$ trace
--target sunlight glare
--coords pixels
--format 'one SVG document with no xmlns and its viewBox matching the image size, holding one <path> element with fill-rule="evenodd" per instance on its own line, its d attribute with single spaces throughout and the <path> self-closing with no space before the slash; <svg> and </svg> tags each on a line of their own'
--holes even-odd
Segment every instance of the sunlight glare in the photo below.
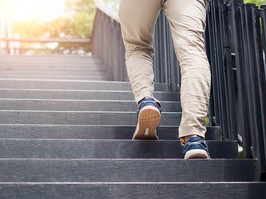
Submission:
<svg viewBox="0 0 266 199">
<path fill-rule="evenodd" d="M 53 19 L 64 15 L 65 7 L 65 1 L 67 0 L 8 0 L 11 4 L 11 8 L 12 12 L 11 16 L 13 20 L 14 21 L 18 22 L 25 21 L 29 21 L 39 19 L 47 21 L 49 21 Z"/>
</svg>

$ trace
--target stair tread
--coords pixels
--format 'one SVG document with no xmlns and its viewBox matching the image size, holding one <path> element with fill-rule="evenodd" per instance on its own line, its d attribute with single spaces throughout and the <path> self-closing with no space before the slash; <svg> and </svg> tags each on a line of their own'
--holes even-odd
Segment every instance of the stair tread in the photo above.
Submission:
<svg viewBox="0 0 266 199">
<path fill-rule="evenodd" d="M 19 110 L 11 111 L 10 110 L 4 111 L 0 110 L 0 123 L 3 124 L 67 124 L 90 125 L 136 125 L 136 112 L 111 111 L 51 111 L 40 111 L 36 110 L 18 111 Z M 175 125 L 179 124 L 181 117 L 181 113 L 173 112 L 165 112 L 162 116 L 160 126 Z"/>
<path fill-rule="evenodd" d="M 157 183 L 153 182 L 149 183 L 131 182 L 128 183 L 124 182 L 105 182 L 101 183 L 93 182 L 13 182 L 12 184 L 4 182 L 0 182 L 1 189 L 6 191 L 4 193 L 0 192 L 0 198 L 11 198 L 30 199 L 36 196 L 39 198 L 55 198 L 74 199 L 72 198 L 87 199 L 89 195 L 92 198 L 109 198 L 124 199 L 125 197 L 129 199 L 136 199 L 151 198 L 155 199 L 170 198 L 175 198 L 192 199 L 205 198 L 214 199 L 218 198 L 229 199 L 234 199 L 238 198 L 245 199 L 253 198 L 260 199 L 264 199 L 265 195 L 261 191 L 266 189 L 266 183 L 252 182 L 230 182 L 226 183 L 220 182 L 193 182 L 195 183 L 187 182 L 169 182 L 171 183 L 161 182 Z"/>
<path fill-rule="evenodd" d="M 62 89 L 20 89 L 16 88 L 6 89 L 0 88 L 0 96 L 3 98 L 19 98 L 42 99 L 87 99 L 87 100 L 91 99 L 98 100 L 96 99 L 107 100 L 130 100 L 134 99 L 132 91 L 107 90 L 87 90 L 89 89 L 82 90 L 77 88 L 77 90 L 72 90 L 68 88 Z M 158 100 L 167 101 L 178 101 L 179 99 L 179 94 L 174 92 L 156 91 L 155 91 L 154 95 Z"/>
<path fill-rule="evenodd" d="M 126 90 L 131 91 L 131 86 L 129 82 L 124 82 L 106 81 L 102 81 L 80 80 L 68 80 L 46 79 L 21 79 L 13 78 L 15 79 L 9 78 L 11 79 L 5 78 L 0 78 L 0 88 L 14 88 L 19 89 L 17 88 L 32 89 L 50 89 L 54 88 L 59 89 L 77 89 L 81 90 L 85 89 L 87 90 L 91 89 L 98 90 Z M 169 89 L 169 84 L 163 83 L 155 83 L 155 90 L 166 91 L 170 90 Z"/>
<path fill-rule="evenodd" d="M 0 158 L 183 158 L 182 152 L 183 148 L 179 141 L 140 141 L 122 140 L 100 139 L 102 140 L 68 139 L 66 140 L 60 139 L 0 139 Z M 237 149 L 237 142 L 233 141 L 207 141 L 211 158 L 238 158 Z"/>
<path fill-rule="evenodd" d="M 34 138 L 69 139 L 128 139 L 132 139 L 133 132 L 135 131 L 135 125 L 130 126 L 122 125 L 118 125 L 114 126 L 110 125 L 43 125 L 37 124 L 33 125 L 19 124 L 0 124 L 0 138 Z M 158 127 L 157 132 L 160 139 L 169 139 L 176 140 L 177 136 L 178 126 L 174 126 L 164 127 Z M 209 126 L 206 133 L 206 139 L 213 140 L 220 140 L 221 136 L 221 127 Z"/>
<path fill-rule="evenodd" d="M 13 99 L 15 98 L 10 99 L 6 99 L 0 98 L 0 110 L 47 110 L 78 111 L 125 111 L 123 110 L 132 111 L 136 111 L 136 102 L 132 100 L 81 100 L 75 99 L 77 100 L 63 99 Z M 181 107 L 180 102 L 161 101 L 162 108 L 162 112 L 168 111 L 169 112 L 181 112 Z"/>
<path fill-rule="evenodd" d="M 172 159 L 41 159 L 37 158 L 35 159 L 0 159 L 0 181 L 3 182 L 85 182 L 178 182 L 211 182 L 256 181 L 258 180 L 256 175 L 257 169 L 255 160 L 214 159 L 208 160 L 194 160 Z M 191 168 L 193 168 L 193 176 L 191 173 Z"/>
</svg>

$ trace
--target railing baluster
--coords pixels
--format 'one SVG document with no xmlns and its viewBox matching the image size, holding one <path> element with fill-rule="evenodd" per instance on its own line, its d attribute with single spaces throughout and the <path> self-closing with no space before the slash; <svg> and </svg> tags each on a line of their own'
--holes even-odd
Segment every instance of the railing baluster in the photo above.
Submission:
<svg viewBox="0 0 266 199">
<path fill-rule="evenodd" d="M 266 181 L 266 102 L 265 104 L 266 98 L 266 85 L 265 66 L 263 60 L 263 56 L 261 34 L 260 20 L 259 15 L 259 11 L 257 7 L 251 7 L 252 19 L 252 28 L 249 30 L 253 31 L 253 37 L 252 37 L 254 44 L 254 48 L 253 53 L 255 61 L 255 67 L 251 65 L 251 73 L 253 89 L 253 96 L 254 119 L 257 132 L 256 133 L 256 144 L 258 153 L 257 154 L 257 158 L 259 159 L 260 163 L 261 180 Z"/>
</svg>

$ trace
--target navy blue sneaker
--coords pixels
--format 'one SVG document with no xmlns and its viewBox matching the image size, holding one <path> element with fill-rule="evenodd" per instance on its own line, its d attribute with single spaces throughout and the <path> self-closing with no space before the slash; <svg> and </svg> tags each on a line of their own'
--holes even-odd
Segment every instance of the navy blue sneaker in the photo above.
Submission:
<svg viewBox="0 0 266 199">
<path fill-rule="evenodd" d="M 208 148 L 206 143 L 201 137 L 197 136 L 198 137 L 193 137 L 189 138 L 187 142 L 185 143 L 183 151 L 184 155 L 184 159 L 209 159 L 210 157 L 208 152 Z"/>
<path fill-rule="evenodd" d="M 138 116 L 136 129 L 135 131 L 132 139 L 135 140 L 141 140 L 145 139 L 152 140 L 157 140 L 158 138 L 156 131 L 156 129 L 160 122 L 161 116 L 161 107 L 159 103 L 155 99 L 151 98 L 145 98 L 139 103 L 138 108 L 137 114 Z"/>
</svg>

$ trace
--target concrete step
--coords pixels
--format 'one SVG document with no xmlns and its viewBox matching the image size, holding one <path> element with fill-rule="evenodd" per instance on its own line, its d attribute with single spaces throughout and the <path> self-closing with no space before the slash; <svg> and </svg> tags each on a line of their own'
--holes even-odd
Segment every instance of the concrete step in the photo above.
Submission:
<svg viewBox="0 0 266 199">
<path fill-rule="evenodd" d="M 80 69 L 89 70 L 94 69 L 99 70 L 103 70 L 103 66 L 101 62 L 94 62 L 93 60 L 87 59 L 88 60 L 81 61 L 77 60 L 71 61 L 72 60 L 55 61 L 39 60 L 41 61 L 36 60 L 32 61 L 28 60 L 20 60 L 22 61 L 14 60 L 1 60 L 0 70 L 13 70 L 11 69 L 18 70 L 30 70 L 45 69 L 51 71 L 49 70 L 65 69 L 66 71 L 71 70 L 75 71 L 75 69 L 79 70 Z"/>
<path fill-rule="evenodd" d="M 0 182 L 86 182 L 170 182 L 230 182 L 257 181 L 258 179 L 257 174 L 258 169 L 256 165 L 258 161 L 254 160 L 215 159 L 207 160 L 194 160 L 172 159 L 41 159 L 38 158 L 34 159 L 0 159 Z"/>
<path fill-rule="evenodd" d="M 0 124 L 55 124 L 78 125 L 136 125 L 136 117 L 137 117 L 135 112 L 119 112 L 115 111 L 111 112 L 99 111 L 42 111 L 34 111 L 36 110 L 28 111 L 24 111 L 0 110 Z M 176 126 L 180 123 L 181 117 L 181 113 L 177 112 L 165 112 L 162 116 L 160 126 L 172 126 L 176 125 Z"/>
<path fill-rule="evenodd" d="M 83 80 L 100 81 L 105 81 L 109 80 L 109 76 L 108 78 L 106 74 L 89 75 L 91 74 L 86 75 L 80 74 L 72 75 L 56 74 L 54 73 L 50 75 L 48 74 L 37 73 L 27 74 L 4 74 L 0 72 L 0 78 L 5 78 L 10 79 L 10 78 L 14 79 L 19 78 L 31 79 L 34 78 L 46 80 L 54 79 L 59 80 L 66 80 L 64 79 L 73 80 Z"/>
<path fill-rule="evenodd" d="M 9 56 L 7 55 L 0 55 L 0 62 L 1 66 L 5 65 L 3 64 L 19 66 L 22 64 L 22 65 L 41 66 L 45 65 L 46 66 L 58 66 L 62 65 L 67 66 L 71 66 L 76 65 L 81 66 L 85 66 L 89 67 L 94 64 L 99 65 L 103 64 L 101 60 L 97 58 L 88 56 L 81 56 L 63 55 L 65 56 L 57 55 L 34 55 L 30 56 L 16 55 Z"/>
<path fill-rule="evenodd" d="M 42 139 L 127 139 L 131 140 L 135 129 L 135 125 L 129 126 L 123 126 L 119 125 L 113 126 L 109 125 L 103 126 L 105 125 L 42 125 L 34 124 L 36 125 L 16 124 L 0 124 L 0 138 L 7 138 Z M 157 127 L 157 133 L 160 140 L 177 140 L 178 138 L 177 134 L 178 130 L 178 126 L 173 126 L 171 127 Z M 208 140 L 221 140 L 221 127 L 207 127 L 206 138 Z"/>
<path fill-rule="evenodd" d="M 14 79 L 0 78 L 0 88 L 3 89 L 3 88 L 8 89 L 6 88 L 12 89 L 10 88 L 17 89 L 57 89 L 78 90 L 112 90 L 127 91 L 131 91 L 131 86 L 129 82 L 119 82 L 109 81 L 105 81 L 75 80 L 48 80 L 50 79 L 45 80 L 37 79 Z M 169 91 L 169 88 L 170 89 L 168 84 L 155 84 L 155 90 L 158 91 Z"/>
<path fill-rule="evenodd" d="M 226 182 L 228 183 L 220 182 L 169 182 L 171 183 L 163 182 L 158 183 L 150 182 L 145 183 L 137 182 L 131 182 L 127 183 L 121 182 L 105 182 L 103 183 L 91 182 L 26 182 L 10 183 L 0 182 L 1 191 L 0 196 L 3 199 L 13 199 L 17 198 L 22 199 L 45 199 L 50 198 L 71 199 L 75 198 L 82 199 L 94 198 L 109 199 L 113 198 L 118 199 L 165 199 L 171 198 L 194 199 L 204 198 L 213 199 L 221 198 L 224 199 L 234 199 L 238 198 L 245 199 L 263 199 L 266 197 L 262 193 L 266 188 L 266 183 L 254 182 Z"/>
<path fill-rule="evenodd" d="M 136 111 L 137 107 L 136 102 L 132 100 L 131 101 L 119 100 L 74 100 L 52 99 L 4 99 L 0 98 L 0 110 L 42 110 L 65 111 L 126 111 Z M 180 102 L 175 102 L 163 101 L 161 102 L 162 108 L 162 112 L 181 112 L 181 107 Z"/>
<path fill-rule="evenodd" d="M 72 60 L 55 61 L 39 60 L 41 61 L 36 60 L 32 61 L 28 60 L 20 60 L 22 61 L 14 60 L 1 60 L 0 63 L 0 70 L 18 69 L 19 70 L 23 69 L 28 70 L 40 69 L 53 70 L 57 69 L 74 70 L 77 68 L 77 70 L 82 69 L 87 69 L 89 70 L 93 68 L 102 70 L 103 66 L 101 62 L 94 62 L 94 60 L 86 59 L 88 60 L 81 61 L 77 60 L 71 61 Z"/>
<path fill-rule="evenodd" d="M 9 57 L 1 56 L 0 65 L 0 78 L 5 79 L 33 79 L 42 79 L 46 80 L 50 79 L 65 80 L 92 80 L 96 81 L 110 80 L 104 69 L 100 61 L 91 57 L 82 57 L 67 56 L 63 57 L 55 56 L 31 56 L 25 57 L 19 56 Z"/>
<path fill-rule="evenodd" d="M 85 75 L 89 77 L 105 75 L 105 72 L 97 69 L 92 69 L 88 70 L 88 69 L 83 70 L 79 70 L 79 69 L 73 71 L 71 70 L 63 70 L 65 69 L 59 70 L 61 69 L 55 70 L 55 69 L 47 71 L 47 69 L 30 70 L 16 69 L 8 70 L 0 70 L 0 73 L 2 78 L 6 77 L 7 78 L 13 75 L 15 77 L 22 78 L 26 76 L 30 76 L 29 77 L 38 79 L 38 77 L 33 76 L 36 75 L 44 77 L 49 78 L 49 76 L 66 76 L 65 78 L 66 80 L 68 76 L 77 76 L 82 75 L 80 76 L 85 76 Z"/>
<path fill-rule="evenodd" d="M 0 189 L 0 198 L 139 198 L 183 198 L 196 196 L 200 198 L 227 198 L 244 197 L 251 193 L 259 199 L 258 190 L 266 187 L 266 183 L 257 183 L 258 164 L 256 160 L 237 159 L 237 141 L 220 141 L 221 131 L 220 127 L 208 127 L 207 138 L 211 160 L 183 160 L 182 147 L 177 138 L 177 128 L 181 118 L 179 98 L 179 94 L 171 92 L 169 84 L 155 84 L 155 97 L 162 101 L 162 120 L 158 132 L 161 141 L 130 141 L 136 125 L 136 106 L 129 82 L 97 81 L 106 79 L 100 60 L 86 57 L 37 56 L 31 57 L 18 56 L 14 58 L 10 57 L 0 57 Z"/>
<path fill-rule="evenodd" d="M 48 158 L 55 159 L 59 158 L 64 159 L 72 159 L 95 158 L 99 159 L 110 158 L 114 159 L 129 158 L 144 158 L 148 159 L 153 158 L 183 158 L 183 147 L 179 141 L 142 141 L 120 140 L 84 140 L 86 139 L 78 140 L 74 140 L 36 139 L 0 139 L 0 158 Z M 237 147 L 237 142 L 231 141 L 208 141 L 207 142 L 211 158 L 238 158 Z"/>
<path fill-rule="evenodd" d="M 10 65 L 12 66 L 4 66 L 6 67 L 0 66 L 0 71 L 2 75 L 2 73 L 11 74 L 16 74 L 41 73 L 49 75 L 54 73 L 58 73 L 67 75 L 72 74 L 83 74 L 81 73 L 88 74 L 93 74 L 98 75 L 96 74 L 101 74 L 105 71 L 97 65 L 91 66 L 82 66 L 84 67 L 77 66 L 73 67 L 75 66 L 68 67 L 64 66 L 59 67 L 57 66 L 51 66 L 48 68 L 46 68 L 50 66 L 32 66 L 33 67 L 27 66 L 19 66 L 13 65 L 15 66 Z"/>
<path fill-rule="evenodd" d="M 36 99 L 66 99 L 89 100 L 134 100 L 134 97 L 132 91 L 124 91 L 114 90 L 116 91 L 108 90 L 81 90 L 59 89 L 15 89 L 17 88 L 9 89 L 0 89 L 0 94 L 1 98 Z M 179 101 L 179 93 L 172 92 L 155 91 L 154 95 L 158 100 L 163 101 Z"/>
</svg>

